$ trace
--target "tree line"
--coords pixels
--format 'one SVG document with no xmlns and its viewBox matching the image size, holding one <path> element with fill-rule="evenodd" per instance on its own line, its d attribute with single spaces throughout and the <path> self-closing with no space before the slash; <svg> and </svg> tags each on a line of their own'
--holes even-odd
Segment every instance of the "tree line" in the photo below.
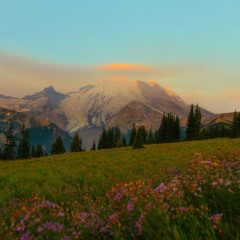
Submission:
<svg viewBox="0 0 240 240">
<path fill-rule="evenodd" d="M 144 126 L 137 126 L 134 122 L 130 134 L 129 142 L 128 143 L 126 137 L 120 130 L 119 126 L 107 129 L 103 128 L 102 133 L 99 138 L 98 145 L 94 140 L 92 144 L 91 150 L 96 150 L 112 148 L 117 148 L 127 146 L 132 146 L 133 149 L 143 148 L 145 144 L 154 144 L 180 141 L 180 120 L 178 115 L 174 115 L 172 113 L 164 114 L 159 127 L 154 133 L 151 127 L 148 132 Z M 185 140 L 193 140 L 223 137 L 235 138 L 240 137 L 240 113 L 234 112 L 232 124 L 227 125 L 223 124 L 215 124 L 205 129 L 202 124 L 202 116 L 200 107 L 197 105 L 191 105 L 190 111 L 188 116 L 186 128 L 186 136 Z M 42 144 L 40 143 L 35 146 L 30 146 L 29 139 L 29 131 L 23 123 L 21 134 L 22 136 L 17 147 L 14 137 L 13 124 L 11 119 L 10 121 L 9 128 L 6 134 L 6 142 L 2 151 L 0 147 L 0 159 L 4 160 L 25 159 L 32 157 L 36 158 L 49 155 L 48 153 Z M 57 137 L 51 146 L 50 155 L 65 153 L 67 151 L 64 145 L 63 139 L 61 137 Z M 70 145 L 70 152 L 78 152 L 83 151 L 82 146 L 82 140 L 76 132 Z"/>
<path fill-rule="evenodd" d="M 19 142 L 18 147 L 15 140 L 12 120 L 10 120 L 9 128 L 7 133 L 6 136 L 6 142 L 4 146 L 3 151 L 0 147 L 0 160 L 8 160 L 23 159 L 27 159 L 31 157 L 37 158 L 45 156 L 48 156 L 48 153 L 44 146 L 40 143 L 35 146 L 30 146 L 29 139 L 29 129 L 25 127 L 23 123 L 21 134 L 21 138 Z M 52 155 L 57 154 L 61 154 L 66 152 L 66 148 L 65 148 L 63 140 L 61 137 L 57 137 L 54 142 L 51 146 L 50 154 Z M 77 132 L 74 136 L 70 146 L 70 151 L 73 152 L 77 152 L 82 151 L 82 141 Z"/>
<path fill-rule="evenodd" d="M 186 132 L 186 140 L 199 140 L 217 138 L 235 138 L 240 137 L 240 113 L 234 112 L 232 123 L 216 123 L 205 128 L 202 124 L 202 117 L 200 108 L 197 104 L 196 106 L 192 105 L 191 106 L 191 107 L 188 118 Z"/>
</svg>

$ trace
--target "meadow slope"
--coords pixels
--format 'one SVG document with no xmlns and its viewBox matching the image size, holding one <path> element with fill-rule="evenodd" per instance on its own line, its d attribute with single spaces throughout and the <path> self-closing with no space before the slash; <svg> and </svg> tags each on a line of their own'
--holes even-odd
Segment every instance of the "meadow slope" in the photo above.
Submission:
<svg viewBox="0 0 240 240">
<path fill-rule="evenodd" d="M 162 239 L 186 239 L 190 237 L 212 239 L 235 239 L 240 236 L 239 228 L 240 224 L 240 209 L 238 204 L 240 200 L 239 183 L 240 168 L 239 163 L 239 155 L 240 139 L 214 139 L 210 140 L 148 145 L 139 150 L 133 150 L 129 147 L 124 148 L 64 154 L 35 159 L 0 162 L 0 233 L 8 239 L 36 239 L 48 239 L 78 239 L 95 238 L 131 239 L 140 236 L 152 239 L 162 236 Z M 222 216 L 224 216 L 223 223 L 220 227 Z"/>
<path fill-rule="evenodd" d="M 144 149 L 138 150 L 132 150 L 131 147 L 74 153 L 44 157 L 39 159 L 35 159 L 0 162 L 0 207 L 3 207 L 8 202 L 15 198 L 26 198 L 33 195 L 38 195 L 58 202 L 71 199 L 81 201 L 83 196 L 88 193 L 95 198 L 99 196 L 104 196 L 111 186 L 120 181 L 125 182 L 140 179 L 151 179 L 155 186 L 165 179 L 167 168 L 178 168 L 182 169 L 188 166 L 196 153 L 201 153 L 203 157 L 216 156 L 224 157 L 230 153 L 235 153 L 240 146 L 240 139 L 215 139 L 211 140 L 197 141 L 149 145 L 146 145 Z"/>
</svg>

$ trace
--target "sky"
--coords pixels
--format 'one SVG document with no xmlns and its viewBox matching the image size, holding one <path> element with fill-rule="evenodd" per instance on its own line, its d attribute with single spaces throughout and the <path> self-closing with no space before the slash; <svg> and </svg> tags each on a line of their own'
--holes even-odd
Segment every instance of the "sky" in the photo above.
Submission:
<svg viewBox="0 0 240 240">
<path fill-rule="evenodd" d="M 104 78 L 115 76 L 120 76 L 133 80 L 153 80 L 169 88 L 183 98 L 187 104 L 196 103 L 213 112 L 226 112 L 240 110 L 240 13 L 240 0 L 137 0 L 33 0 L 0 0 L 0 94 L 20 96 L 38 91 L 47 85 L 54 85 L 57 90 L 64 92 L 74 90 L 82 85 Z"/>
</svg>

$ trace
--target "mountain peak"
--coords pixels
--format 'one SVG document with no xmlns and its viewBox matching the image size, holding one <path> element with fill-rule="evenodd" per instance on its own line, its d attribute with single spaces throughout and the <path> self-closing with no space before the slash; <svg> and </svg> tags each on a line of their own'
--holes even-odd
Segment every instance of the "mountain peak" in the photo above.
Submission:
<svg viewBox="0 0 240 240">
<path fill-rule="evenodd" d="M 68 96 L 66 95 L 56 91 L 53 86 L 47 86 L 49 87 L 45 87 L 43 90 L 32 95 L 28 95 L 23 98 L 25 100 L 36 100 L 42 98 L 46 98 L 50 101 L 57 101 L 65 99 Z"/>
<path fill-rule="evenodd" d="M 55 93 L 55 90 L 53 86 L 48 86 L 50 87 L 45 87 L 43 90 L 43 92 L 53 92 L 54 91 Z"/>
</svg>

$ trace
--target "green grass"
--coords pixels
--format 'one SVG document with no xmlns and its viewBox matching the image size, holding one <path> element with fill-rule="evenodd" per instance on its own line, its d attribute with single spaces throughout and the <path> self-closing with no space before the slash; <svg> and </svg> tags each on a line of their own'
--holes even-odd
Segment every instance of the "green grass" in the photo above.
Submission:
<svg viewBox="0 0 240 240">
<path fill-rule="evenodd" d="M 0 208 L 4 207 L 10 201 L 17 198 L 24 199 L 34 195 L 38 195 L 57 202 L 75 201 L 82 202 L 84 195 L 88 194 L 94 199 L 100 197 L 104 197 L 106 193 L 112 185 L 120 181 L 126 182 L 139 179 L 152 179 L 155 186 L 164 180 L 165 175 L 167 168 L 184 168 L 188 166 L 195 153 L 201 153 L 203 157 L 207 157 L 215 155 L 220 156 L 231 153 L 235 153 L 240 146 L 240 139 L 233 140 L 227 139 L 216 139 L 212 140 L 186 142 L 152 145 L 145 146 L 145 148 L 140 150 L 133 150 L 129 147 L 124 148 L 85 152 L 51 156 L 38 159 L 20 160 L 16 161 L 0 162 Z"/>
<path fill-rule="evenodd" d="M 239 202 L 240 198 L 239 183 L 239 154 L 240 139 L 216 139 L 210 140 L 151 145 L 139 150 L 133 150 L 129 147 L 118 149 L 84 152 L 52 156 L 36 159 L 0 162 L 0 234 L 5 239 L 18 239 L 25 237 L 40 239 L 80 239 L 104 239 L 133 239 L 128 236 L 133 236 L 137 239 L 240 239 L 240 213 Z"/>
</svg>

